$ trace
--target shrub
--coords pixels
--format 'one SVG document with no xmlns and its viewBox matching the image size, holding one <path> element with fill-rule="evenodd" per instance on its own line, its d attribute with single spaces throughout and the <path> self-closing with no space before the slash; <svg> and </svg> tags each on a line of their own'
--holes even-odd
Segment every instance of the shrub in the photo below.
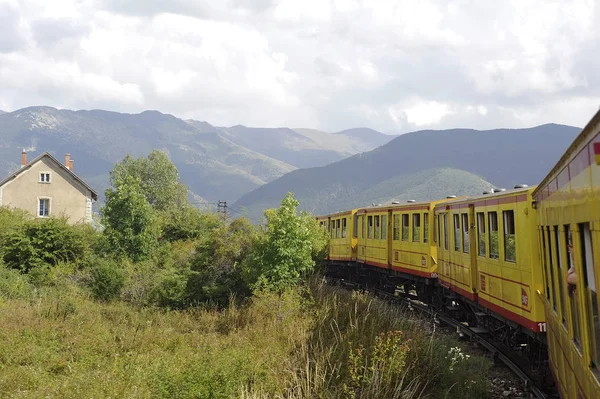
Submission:
<svg viewBox="0 0 600 399">
<path fill-rule="evenodd" d="M 51 218 L 47 220 L 36 219 L 24 222 L 17 229 L 6 232 L 0 237 L 0 244 L 3 248 L 3 260 L 8 267 L 27 272 L 34 268 L 44 269 L 47 265 L 54 266 L 61 262 L 74 262 L 81 261 L 86 251 L 86 245 L 80 230 L 67 224 L 66 219 L 59 219 Z"/>
<path fill-rule="evenodd" d="M 16 270 L 6 268 L 4 265 L 0 264 L 0 298 L 7 299 L 25 299 L 29 298 L 33 288 L 29 283 L 26 277 Z"/>
<path fill-rule="evenodd" d="M 225 305 L 229 299 L 230 293 L 235 293 L 239 296 L 245 295 L 248 291 L 242 277 L 241 265 L 245 260 L 250 252 L 257 236 L 257 232 L 254 226 L 245 218 L 240 218 L 231 222 L 229 226 L 221 226 L 199 240 L 195 250 L 195 254 L 190 261 L 190 272 L 187 283 L 187 299 L 189 303 L 211 302 L 219 306 Z"/>
<path fill-rule="evenodd" d="M 93 295 L 97 299 L 107 301 L 115 298 L 119 296 L 124 285 L 125 279 L 125 272 L 114 261 L 106 259 L 96 259 L 93 266 L 90 269 L 90 274 L 89 285 Z"/>
</svg>

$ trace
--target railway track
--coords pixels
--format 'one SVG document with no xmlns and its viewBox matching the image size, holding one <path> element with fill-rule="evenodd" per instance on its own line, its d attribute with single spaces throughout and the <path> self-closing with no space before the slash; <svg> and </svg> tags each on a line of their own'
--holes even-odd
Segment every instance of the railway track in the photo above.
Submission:
<svg viewBox="0 0 600 399">
<path fill-rule="evenodd" d="M 529 396 L 539 399 L 548 399 L 552 398 L 545 393 L 536 381 L 515 359 L 505 346 L 485 337 L 487 332 L 480 328 L 468 326 L 418 301 L 408 298 L 394 295 L 388 292 L 374 288 L 370 288 L 357 283 L 342 279 L 333 277 L 326 277 L 331 281 L 336 281 L 339 285 L 349 288 L 365 290 L 385 299 L 395 302 L 401 302 L 412 308 L 432 317 L 437 320 L 455 328 L 486 349 L 496 358 L 505 364 L 524 384 L 526 392 L 535 396 Z"/>
</svg>

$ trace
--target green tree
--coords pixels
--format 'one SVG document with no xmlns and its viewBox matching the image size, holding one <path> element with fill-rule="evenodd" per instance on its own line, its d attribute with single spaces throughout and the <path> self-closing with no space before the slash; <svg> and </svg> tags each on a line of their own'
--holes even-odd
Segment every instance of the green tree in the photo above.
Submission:
<svg viewBox="0 0 600 399">
<path fill-rule="evenodd" d="M 111 173 L 110 180 L 112 186 L 116 188 L 117 182 L 122 181 L 126 175 L 139 180 L 141 191 L 144 195 L 148 203 L 155 209 L 162 211 L 176 207 L 181 207 L 187 205 L 187 201 L 186 197 L 187 189 L 184 184 L 180 182 L 178 170 L 165 153 L 155 149 L 146 157 L 134 158 L 128 154 L 120 163 L 116 164 Z"/>
<path fill-rule="evenodd" d="M 110 188 L 106 190 L 106 204 L 102 211 L 102 221 L 105 227 L 104 235 L 110 247 L 116 252 L 120 252 L 135 261 L 143 260 L 149 256 L 152 250 L 156 246 L 159 230 L 155 213 L 144 194 L 139 180 L 129 175 L 124 175 L 113 182 L 115 189 Z"/>
<path fill-rule="evenodd" d="M 263 288 L 279 290 L 299 282 L 302 277 L 313 271 L 315 264 L 313 256 L 317 252 L 315 247 L 316 241 L 314 235 L 313 220 L 305 214 L 297 215 L 297 207 L 299 202 L 290 191 L 283 199 L 279 208 L 265 211 L 267 222 L 264 235 L 260 236 L 246 264 L 245 275 L 248 282 L 255 288 Z"/>
</svg>

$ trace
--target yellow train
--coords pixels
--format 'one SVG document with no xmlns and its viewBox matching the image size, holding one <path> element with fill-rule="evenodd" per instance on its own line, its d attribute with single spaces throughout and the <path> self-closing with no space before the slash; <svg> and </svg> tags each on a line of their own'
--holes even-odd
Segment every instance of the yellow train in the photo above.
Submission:
<svg viewBox="0 0 600 399">
<path fill-rule="evenodd" d="M 532 353 L 544 351 L 557 389 L 562 398 L 600 398 L 600 322 L 597 293 L 600 288 L 600 112 L 598 112 L 543 181 L 536 188 L 519 185 L 509 190 L 494 189 L 477 197 L 461 198 L 450 197 L 436 201 L 397 203 L 354 209 L 316 218 L 330 235 L 328 263 L 335 273 L 359 279 L 452 311 L 460 310 L 467 322 L 504 339 L 506 344 Z"/>
</svg>

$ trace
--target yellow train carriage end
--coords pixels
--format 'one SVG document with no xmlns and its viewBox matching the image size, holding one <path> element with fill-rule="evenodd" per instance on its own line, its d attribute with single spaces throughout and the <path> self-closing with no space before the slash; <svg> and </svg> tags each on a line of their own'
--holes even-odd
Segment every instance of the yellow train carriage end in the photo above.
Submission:
<svg viewBox="0 0 600 399">
<path fill-rule="evenodd" d="M 329 235 L 330 239 L 329 244 L 329 253 L 328 260 L 348 262 L 356 260 L 356 248 L 357 240 L 354 236 L 357 230 L 354 227 L 356 210 L 351 210 L 349 211 L 341 212 L 328 215 Z"/>
<path fill-rule="evenodd" d="M 545 249 L 539 261 L 544 267 L 544 288 L 540 295 L 545 307 L 548 332 L 547 336 L 550 366 L 562 398 L 585 399 L 600 398 L 600 325 L 598 297 L 600 285 L 600 113 L 599 111 L 582 131 L 553 169 L 533 193 L 538 211 L 538 238 L 541 246 Z"/>
</svg>

